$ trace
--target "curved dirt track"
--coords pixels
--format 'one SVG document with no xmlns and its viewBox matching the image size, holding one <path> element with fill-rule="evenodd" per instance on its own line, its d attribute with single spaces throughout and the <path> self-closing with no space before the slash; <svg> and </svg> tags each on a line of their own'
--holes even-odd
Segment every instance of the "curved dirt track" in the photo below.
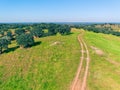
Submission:
<svg viewBox="0 0 120 90">
<path fill-rule="evenodd" d="M 75 77 L 71 87 L 70 90 L 85 90 L 86 88 L 86 84 L 88 73 L 89 68 L 90 58 L 88 48 L 85 42 L 82 40 L 81 35 L 78 35 L 78 40 L 80 44 L 81 48 L 81 54 L 80 63 Z M 84 71 L 85 72 L 80 72 L 82 71 L 83 63 L 84 59 L 86 63 L 86 65 Z M 80 74 L 83 73 L 83 77 L 81 79 Z"/>
</svg>

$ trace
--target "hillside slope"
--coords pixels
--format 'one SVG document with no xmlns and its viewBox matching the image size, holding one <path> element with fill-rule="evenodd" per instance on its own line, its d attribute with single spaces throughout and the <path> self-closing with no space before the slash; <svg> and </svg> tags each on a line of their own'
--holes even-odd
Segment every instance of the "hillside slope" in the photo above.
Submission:
<svg viewBox="0 0 120 90">
<path fill-rule="evenodd" d="M 3 90 L 69 90 L 76 73 L 80 62 L 81 52 L 80 53 L 81 48 L 77 38 L 80 33 L 83 33 L 82 38 L 87 45 L 90 55 L 89 71 L 87 79 L 87 90 L 120 90 L 120 42 L 120 38 L 112 35 L 103 34 L 99 33 L 95 33 L 81 30 L 73 29 L 72 30 L 72 34 L 65 36 L 58 35 L 54 36 L 46 37 L 34 40 L 36 41 L 36 45 L 30 48 L 26 49 L 18 48 L 15 42 L 11 42 L 13 43 L 9 46 L 9 52 L 7 51 L 3 53 L 5 54 L 0 55 L 0 89 Z M 83 68 L 80 72 L 84 73 L 85 66 L 86 64 L 84 60 L 83 64 Z M 84 74 L 81 74 L 80 79 L 82 79 Z"/>
<path fill-rule="evenodd" d="M 87 85 L 87 89 L 90 90 L 120 90 L 120 37 L 117 37 L 112 35 L 100 34 L 99 32 L 99 34 L 91 32 L 85 32 L 83 37 L 89 48 L 91 61 L 90 63 L 88 79 Z"/>
<path fill-rule="evenodd" d="M 38 39 L 36 39 L 36 45 L 32 47 L 27 49 L 17 48 L 17 46 L 15 42 L 11 42 L 13 43 L 9 46 L 9 52 L 5 52 L 1 55 L 0 56 L 0 89 L 3 90 L 66 90 L 68 89 L 69 90 L 69 86 L 75 74 L 78 64 L 79 64 L 80 50 L 79 41 L 78 43 L 77 37 L 79 33 L 76 33 L 72 32 L 74 33 L 66 36 L 63 36 L 59 35 L 46 37 Z"/>
</svg>

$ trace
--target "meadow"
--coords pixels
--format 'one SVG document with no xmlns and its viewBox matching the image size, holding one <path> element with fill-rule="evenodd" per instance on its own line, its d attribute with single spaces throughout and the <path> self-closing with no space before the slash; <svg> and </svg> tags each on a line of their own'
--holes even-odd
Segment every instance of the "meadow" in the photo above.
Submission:
<svg viewBox="0 0 120 90">
<path fill-rule="evenodd" d="M 0 56 L 0 89 L 3 90 L 69 90 L 72 82 L 75 76 L 77 69 L 79 65 L 79 61 L 81 56 L 81 51 L 80 53 L 81 48 L 79 43 L 77 39 L 77 37 L 80 33 L 84 33 L 82 38 L 83 38 L 87 45 L 89 49 L 90 54 L 90 58 L 91 58 L 87 83 L 87 90 L 120 90 L 120 38 L 116 36 L 106 34 L 96 33 L 85 31 L 78 29 L 72 29 L 72 33 L 69 35 L 63 35 L 58 34 L 54 36 L 50 36 L 41 38 L 36 38 L 35 41 L 35 45 L 30 48 L 18 48 L 18 47 L 15 41 L 12 41 L 12 44 L 9 45 L 9 51 L 10 52 L 6 51 L 1 55 Z M 84 68 L 86 64 L 85 65 L 85 61 L 83 67 Z M 99 52 L 95 51 L 98 50 Z M 82 78 L 81 76 L 80 79 Z"/>
<path fill-rule="evenodd" d="M 90 90 L 120 90 L 120 37 L 115 36 L 111 35 L 104 34 L 98 33 L 89 32 L 85 32 L 84 37 L 85 40 L 89 48 L 91 60 L 89 70 L 88 80 L 87 85 L 87 89 Z M 102 52 L 102 54 L 96 53 L 96 51 L 92 48 L 90 47 L 94 47 L 98 49 Z"/>
<path fill-rule="evenodd" d="M 70 84 L 74 77 L 77 67 L 79 63 L 80 53 L 80 48 L 79 44 L 77 40 L 77 35 L 80 33 L 73 33 L 69 35 L 62 36 L 59 34 L 52 36 L 40 38 L 36 38 L 35 40 L 36 44 L 30 48 L 25 49 L 23 48 L 18 48 L 15 41 L 14 42 L 13 40 L 11 45 L 9 45 L 9 52 L 5 51 L 1 56 L 0 54 L 0 89 L 3 90 L 65 90 L 69 89 Z"/>
</svg>

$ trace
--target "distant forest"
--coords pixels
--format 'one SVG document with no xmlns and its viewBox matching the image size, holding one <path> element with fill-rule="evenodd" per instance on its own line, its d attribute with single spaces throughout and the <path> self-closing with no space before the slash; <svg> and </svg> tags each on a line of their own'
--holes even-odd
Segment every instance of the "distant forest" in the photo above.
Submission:
<svg viewBox="0 0 120 90">
<path fill-rule="evenodd" d="M 89 31 L 92 31 L 98 33 L 110 34 L 118 36 L 120 36 L 120 25 L 118 24 L 72 24 L 68 23 L 70 24 L 66 24 L 60 23 L 62 24 L 47 23 L 43 23 L 37 24 L 38 23 L 34 24 L 0 24 L 0 55 L 4 50 L 8 50 L 8 45 L 11 44 L 11 41 L 16 41 L 18 46 L 23 48 L 27 48 L 32 46 L 33 44 L 34 46 L 34 40 L 35 38 L 39 38 L 48 36 L 55 35 L 58 33 L 62 35 L 67 35 L 71 33 L 71 28 L 75 28 L 82 29 Z"/>
<path fill-rule="evenodd" d="M 86 24 L 88 25 L 84 24 L 79 24 L 81 25 L 74 25 L 73 27 L 77 28 L 81 28 L 88 31 L 94 31 L 92 32 L 99 33 L 110 34 L 118 36 L 120 36 L 120 24 Z"/>
<path fill-rule="evenodd" d="M 47 36 L 56 35 L 58 33 L 62 35 L 66 35 L 70 34 L 71 29 L 69 25 L 57 24 L 50 23 L 50 24 L 41 23 L 39 24 L 0 24 L 0 55 L 4 50 L 8 50 L 8 45 L 11 44 L 11 41 L 16 41 L 18 46 L 23 48 L 32 47 L 30 46 L 34 45 L 34 38 L 46 37 Z"/>
</svg>

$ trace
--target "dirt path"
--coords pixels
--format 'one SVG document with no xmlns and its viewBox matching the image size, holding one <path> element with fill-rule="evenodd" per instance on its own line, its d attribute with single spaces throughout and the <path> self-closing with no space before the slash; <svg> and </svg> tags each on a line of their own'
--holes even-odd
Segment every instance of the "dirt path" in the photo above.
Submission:
<svg viewBox="0 0 120 90">
<path fill-rule="evenodd" d="M 86 84 L 88 72 L 90 59 L 89 52 L 86 44 L 82 39 L 80 34 L 78 37 L 78 40 L 81 46 L 81 51 L 82 55 L 80 61 L 80 62 L 76 75 L 72 84 L 70 90 L 85 90 L 86 88 Z M 80 76 L 83 64 L 83 60 L 86 60 L 86 64 L 84 72 L 83 76 L 84 74 L 83 78 L 80 78 Z M 80 82 L 81 81 L 83 82 Z"/>
<path fill-rule="evenodd" d="M 86 89 L 86 85 L 88 73 L 89 68 L 90 58 L 88 48 L 85 42 L 82 40 L 82 42 L 83 42 L 86 49 L 86 55 L 87 53 L 86 60 L 86 67 L 84 75 L 82 84 L 81 89 L 81 90 L 85 90 Z"/>
</svg>

